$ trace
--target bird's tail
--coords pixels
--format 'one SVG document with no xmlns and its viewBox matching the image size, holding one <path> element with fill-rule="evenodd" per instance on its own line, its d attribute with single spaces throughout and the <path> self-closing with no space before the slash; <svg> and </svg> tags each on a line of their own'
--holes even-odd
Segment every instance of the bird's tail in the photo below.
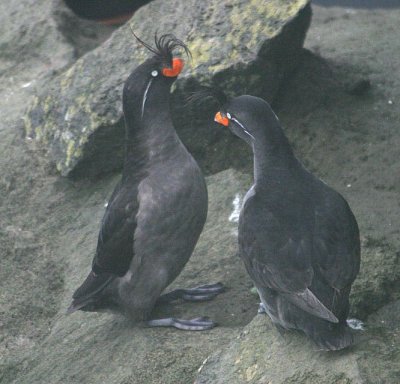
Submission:
<svg viewBox="0 0 400 384">
<path fill-rule="evenodd" d="M 303 292 L 297 293 L 281 293 L 280 295 L 293 304 L 300 308 L 306 312 L 325 320 L 334 323 L 338 323 L 339 320 L 337 318 L 312 292 L 312 291 L 307 288 Z"/>
<path fill-rule="evenodd" d="M 85 280 L 79 288 L 74 292 L 73 296 L 73 300 L 71 304 L 67 310 L 67 314 L 69 314 L 79 310 L 93 311 L 94 306 L 93 304 L 98 300 L 101 293 L 104 289 L 115 277 L 114 275 L 107 273 L 96 274 L 91 271 Z"/>
<path fill-rule="evenodd" d="M 314 327 L 311 329 L 304 330 L 307 334 L 314 342 L 317 346 L 323 350 L 328 351 L 340 350 L 352 345 L 354 341 L 354 338 L 351 330 L 346 323 L 332 324 L 334 323 L 324 322 L 324 324 L 320 326 Z"/>
</svg>

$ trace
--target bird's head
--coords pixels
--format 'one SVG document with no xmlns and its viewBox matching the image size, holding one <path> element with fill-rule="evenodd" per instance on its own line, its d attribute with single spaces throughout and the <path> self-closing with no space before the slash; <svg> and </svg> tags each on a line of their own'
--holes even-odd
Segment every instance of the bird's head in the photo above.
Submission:
<svg viewBox="0 0 400 384">
<path fill-rule="evenodd" d="M 267 102 L 258 97 L 248 95 L 244 95 L 230 99 L 221 89 L 214 87 L 202 87 L 202 89 L 191 96 L 189 102 L 198 104 L 201 103 L 206 99 L 211 98 L 215 103 L 215 107 L 212 107 L 214 111 L 214 121 L 228 129 L 251 146 L 257 143 L 262 143 L 267 140 L 274 141 L 274 138 L 280 130 L 279 120 Z"/>
<path fill-rule="evenodd" d="M 174 50 L 181 48 L 190 57 L 190 51 L 184 43 L 171 34 L 166 34 L 159 37 L 155 36 L 154 47 L 138 38 L 134 35 L 141 45 L 148 49 L 153 55 L 135 69 L 130 75 L 125 83 L 123 93 L 124 113 L 132 113 L 142 118 L 147 107 L 150 99 L 157 99 L 158 103 L 162 104 L 168 102 L 168 96 L 171 86 L 181 72 L 184 66 L 184 60 L 174 56 Z"/>
<path fill-rule="evenodd" d="M 252 146 L 256 142 L 266 139 L 271 140 L 275 133 L 275 127 L 280 125 L 278 119 L 267 102 L 258 97 L 247 95 L 243 95 L 225 102 L 219 109 L 219 111 L 215 114 L 214 121 L 228 128 L 237 136 Z"/>
<path fill-rule="evenodd" d="M 213 107 L 207 102 L 208 110 L 212 111 L 215 122 L 227 128 L 233 133 L 248 144 L 253 150 L 255 162 L 255 174 L 260 174 L 261 164 L 267 164 L 272 167 L 293 166 L 297 161 L 290 146 L 290 144 L 281 127 L 279 120 L 267 102 L 258 97 L 248 95 L 244 95 L 233 98 L 228 98 L 222 90 L 215 88 L 203 87 L 203 89 L 195 93 L 189 98 L 189 102 L 199 104 L 205 102 L 205 99 L 211 98 L 217 105 Z"/>
</svg>

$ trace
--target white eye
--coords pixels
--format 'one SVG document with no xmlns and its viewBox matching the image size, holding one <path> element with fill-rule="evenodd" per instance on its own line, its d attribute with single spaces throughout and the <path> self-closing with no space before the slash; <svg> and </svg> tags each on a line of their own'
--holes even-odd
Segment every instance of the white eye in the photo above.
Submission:
<svg viewBox="0 0 400 384">
<path fill-rule="evenodd" d="M 226 113 L 226 117 L 229 119 L 231 119 L 231 114 L 230 113 Z"/>
<path fill-rule="evenodd" d="M 151 73 L 152 78 L 153 77 L 157 77 L 158 75 L 158 71 L 157 70 L 153 70 Z"/>
</svg>

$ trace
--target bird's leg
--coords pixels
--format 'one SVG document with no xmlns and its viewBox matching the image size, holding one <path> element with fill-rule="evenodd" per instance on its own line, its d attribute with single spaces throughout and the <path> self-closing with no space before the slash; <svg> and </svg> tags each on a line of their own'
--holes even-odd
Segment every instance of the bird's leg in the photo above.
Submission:
<svg viewBox="0 0 400 384">
<path fill-rule="evenodd" d="M 170 318 L 159 319 L 149 320 L 147 323 L 148 326 L 153 327 L 174 327 L 178 329 L 192 331 L 201 331 L 210 329 L 216 326 L 216 323 L 211 320 L 207 317 L 200 317 L 187 320 L 182 319 Z"/>
<path fill-rule="evenodd" d="M 284 327 L 277 323 L 274 323 L 275 326 L 278 332 L 281 336 L 285 336 L 284 335 L 287 331 Z"/>
<path fill-rule="evenodd" d="M 204 285 L 188 289 L 177 289 L 162 295 L 157 300 L 156 305 L 168 303 L 180 299 L 193 302 L 207 301 L 212 299 L 224 290 L 222 283 L 218 283 L 214 284 Z M 173 318 L 155 319 L 147 321 L 147 325 L 151 327 L 174 327 L 182 330 L 199 331 L 211 329 L 216 326 L 216 323 L 211 320 L 207 317 L 197 317 L 189 320 Z"/>
<path fill-rule="evenodd" d="M 259 304 L 258 310 L 258 314 L 267 314 L 266 308 L 264 304 L 261 301 Z"/>
<path fill-rule="evenodd" d="M 160 304 L 167 303 L 180 299 L 193 302 L 207 301 L 212 299 L 224 290 L 224 287 L 222 283 L 217 283 L 213 284 L 205 285 L 193 288 L 187 289 L 177 289 L 165 294 L 161 295 L 158 299 L 156 304 Z"/>
</svg>

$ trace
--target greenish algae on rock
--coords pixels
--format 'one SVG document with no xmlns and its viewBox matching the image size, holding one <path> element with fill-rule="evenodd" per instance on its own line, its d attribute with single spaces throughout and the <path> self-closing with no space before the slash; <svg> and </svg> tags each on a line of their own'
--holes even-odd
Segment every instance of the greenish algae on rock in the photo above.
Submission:
<svg viewBox="0 0 400 384">
<path fill-rule="evenodd" d="M 217 84 L 229 93 L 251 93 L 273 99 L 285 75 L 296 67 L 304 38 L 310 22 L 311 12 L 308 0 L 264 1 L 235 0 L 230 2 L 194 0 L 182 2 L 177 0 L 166 3 L 161 0 L 155 0 L 137 11 L 128 24 L 117 30 L 104 44 L 82 57 L 65 72 L 37 91 L 24 118 L 26 135 L 48 151 L 62 175 L 83 173 L 79 168 L 86 169 L 86 173 L 98 173 L 120 167 L 122 162 L 123 132 L 121 97 L 123 83 L 131 71 L 149 55 L 133 38 L 130 27 L 145 41 L 152 42 L 156 33 L 173 33 L 187 43 L 192 52 L 193 59 L 176 82 L 176 89 L 181 101 L 200 82 L 204 84 Z M 183 124 L 178 128 L 184 130 L 189 128 Z M 194 142 L 188 141 L 189 150 Z"/>
</svg>

